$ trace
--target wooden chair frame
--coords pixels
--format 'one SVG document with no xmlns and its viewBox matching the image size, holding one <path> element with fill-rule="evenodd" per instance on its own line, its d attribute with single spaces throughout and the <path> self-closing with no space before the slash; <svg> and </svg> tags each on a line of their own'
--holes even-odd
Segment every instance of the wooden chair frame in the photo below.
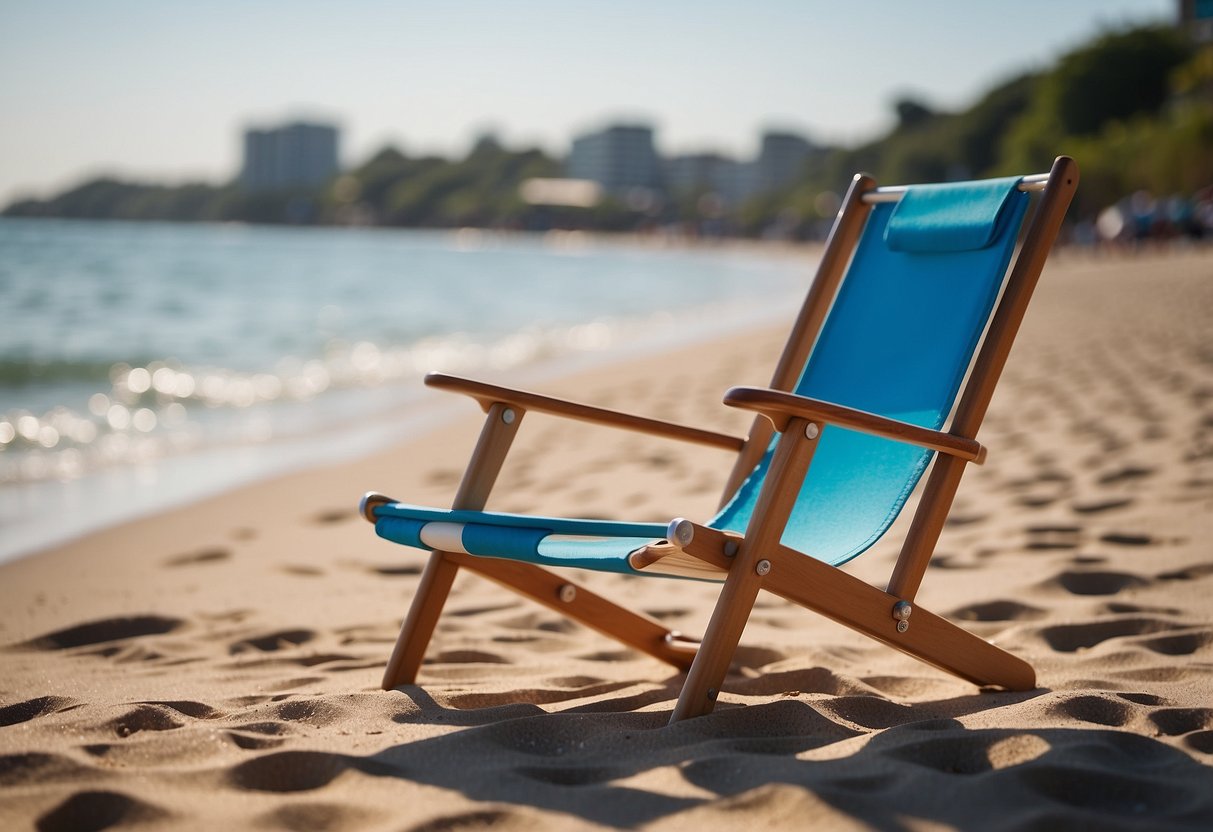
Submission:
<svg viewBox="0 0 1213 832">
<path fill-rule="evenodd" d="M 873 202 L 896 199 L 898 189 L 877 189 L 873 178 L 860 174 L 853 179 L 819 265 L 768 389 L 734 388 L 724 396 L 725 404 L 758 412 L 745 439 L 441 374 L 427 376 L 427 385 L 473 396 L 488 414 L 452 505 L 456 509 L 482 510 L 527 410 L 736 451 L 738 457 L 724 490 L 723 505 L 763 456 L 775 431 L 780 432 L 773 458 L 744 536 L 678 519 L 670 525 L 669 539 L 632 558 L 641 567 L 677 550 L 728 574 L 700 646 L 652 618 L 620 606 L 536 565 L 448 552 L 432 551 L 383 678 L 383 689 L 413 683 L 453 581 L 461 567 L 499 583 L 623 643 L 689 672 L 670 722 L 710 712 L 760 588 L 765 589 L 976 684 L 1026 691 L 1036 685 L 1031 665 L 913 603 L 967 463 L 983 463 L 986 451 L 975 439 L 1032 294 L 1078 183 L 1078 167 L 1069 157 L 1058 157 L 1043 182 L 1043 191 L 946 431 L 935 431 L 791 394 L 839 287 Z M 938 452 L 890 580 L 884 591 L 779 543 L 821 435 L 834 424 L 924 446 Z M 368 494 L 362 510 L 373 521 L 373 508 L 389 498 Z"/>
</svg>

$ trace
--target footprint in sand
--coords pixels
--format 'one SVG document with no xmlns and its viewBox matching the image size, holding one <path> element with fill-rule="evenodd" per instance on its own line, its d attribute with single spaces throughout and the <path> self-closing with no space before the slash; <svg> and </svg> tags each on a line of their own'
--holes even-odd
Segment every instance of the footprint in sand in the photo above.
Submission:
<svg viewBox="0 0 1213 832">
<path fill-rule="evenodd" d="M 1100 475 L 1097 479 L 1098 485 L 1114 485 L 1138 481 L 1155 473 L 1154 469 L 1142 466 L 1129 465 Z"/>
<path fill-rule="evenodd" d="M 415 576 L 420 574 L 424 569 L 424 563 L 406 563 L 406 564 L 382 566 L 373 566 L 365 567 L 366 571 L 379 576 L 390 577 Z"/>
<path fill-rule="evenodd" d="M 6 706 L 0 708 L 0 727 L 9 726 L 31 721 L 38 718 L 69 709 L 73 707 L 78 707 L 78 701 L 69 698 L 53 696 L 44 696 Z"/>
<path fill-rule="evenodd" d="M 346 508 L 337 508 L 322 511 L 312 516 L 312 522 L 321 525 L 328 525 L 352 520 L 360 516 L 356 511 Z"/>
<path fill-rule="evenodd" d="M 1089 571 L 1064 571 L 1043 583 L 1043 588 L 1060 587 L 1071 594 L 1080 595 L 1113 595 L 1127 589 L 1134 589 L 1151 585 L 1151 581 L 1135 574 L 1125 572 L 1093 570 Z"/>
<path fill-rule="evenodd" d="M 277 720 L 289 723 L 302 723 L 319 727 L 333 724 L 339 721 L 351 718 L 351 711 L 323 698 L 310 698 L 279 702 L 269 708 L 268 714 Z"/>
<path fill-rule="evenodd" d="M 174 816 L 168 810 L 115 791 L 82 791 L 74 794 L 58 805 L 38 818 L 36 828 L 41 832 L 63 832 L 83 830 L 99 830 L 114 827 L 141 824 L 166 824 Z"/>
<path fill-rule="evenodd" d="M 1122 727 L 1127 725 L 1138 717 L 1137 709 L 1134 704 L 1114 695 L 1078 694 L 1064 697 L 1049 705 L 1047 709 L 1050 714 L 1068 719 L 1114 727 Z"/>
<path fill-rule="evenodd" d="M 182 727 L 185 723 L 168 708 L 149 705 L 140 705 L 126 713 L 103 724 L 103 727 L 110 729 L 118 738 L 125 738 L 144 731 L 168 731 Z"/>
<path fill-rule="evenodd" d="M 1213 730 L 1208 730 L 1194 733 L 1185 737 L 1185 745 L 1186 745 L 1202 753 L 1213 755 Z"/>
<path fill-rule="evenodd" d="M 1033 477 L 1008 483 L 1013 490 L 1024 492 L 1015 498 L 1017 503 L 1028 508 L 1040 508 L 1048 506 L 1069 495 L 1073 489 L 1070 477 L 1062 472 L 1045 471 Z"/>
<path fill-rule="evenodd" d="M 929 563 L 930 568 L 946 570 L 961 570 L 978 568 L 978 564 L 960 555 L 951 553 L 935 553 Z M 997 553 L 997 550 L 983 550 L 975 554 L 979 557 L 987 557 Z"/>
<path fill-rule="evenodd" d="M 945 521 L 945 525 L 949 527 L 960 527 L 970 525 L 981 522 L 987 519 L 987 515 L 976 514 L 952 513 Z"/>
<path fill-rule="evenodd" d="M 470 606 L 461 606 L 445 612 L 444 614 L 450 616 L 464 618 L 485 615 L 504 610 L 519 608 L 519 602 L 511 600 L 511 601 L 500 603 L 482 604 Z"/>
<path fill-rule="evenodd" d="M 167 708 L 194 719 L 215 719 L 224 715 L 220 712 L 205 703 L 189 700 L 150 700 L 137 703 L 137 705 L 162 707 Z"/>
<path fill-rule="evenodd" d="M 592 661 L 612 663 L 631 661 L 636 659 L 643 655 L 638 651 L 623 649 L 625 650 L 607 650 L 595 651 L 574 657 L 581 661 Z"/>
<path fill-rule="evenodd" d="M 166 567 L 177 567 L 220 562 L 230 559 L 232 553 L 228 550 L 220 547 L 211 547 L 170 557 L 163 562 Z"/>
<path fill-rule="evenodd" d="M 503 832 L 524 832 L 535 828 L 535 819 L 521 812 L 498 810 L 476 810 L 440 816 L 409 827 L 405 832 L 479 832 L 483 830 L 494 829 Z"/>
<path fill-rule="evenodd" d="M 1166 708 L 1154 711 L 1149 715 L 1149 719 L 1154 725 L 1160 734 L 1166 736 L 1180 736 L 1200 732 L 1209 732 L 1213 727 L 1213 708 Z"/>
<path fill-rule="evenodd" d="M 223 732 L 223 736 L 237 747 L 243 750 L 263 750 L 280 747 L 287 741 L 283 738 L 267 737 L 254 734 L 247 734 L 240 731 L 232 730 Z"/>
<path fill-rule="evenodd" d="M 961 607 L 951 612 L 948 617 L 964 621 L 997 622 L 1016 621 L 1037 619 L 1045 615 L 1046 611 L 1040 608 L 1012 600 L 1003 599 Z"/>
<path fill-rule="evenodd" d="M 1042 628 L 1038 633 L 1051 648 L 1060 652 L 1071 653 L 1094 647 L 1112 639 L 1168 633 L 1183 629 L 1185 625 L 1156 618 L 1139 616 L 1112 620 L 1102 620 L 1083 623 L 1055 625 Z"/>
<path fill-rule="evenodd" d="M 289 804 L 266 812 L 258 817 L 252 825 L 257 828 L 295 830 L 336 830 L 365 828 L 381 817 L 380 813 L 356 806 L 336 803 L 313 802 L 300 804 Z M 434 828 L 455 832 L 461 827 L 451 826 L 435 826 Z M 468 828 L 489 829 L 488 823 Z"/>
<path fill-rule="evenodd" d="M 14 646 L 15 648 L 51 651 L 75 648 L 131 639 L 152 635 L 160 635 L 172 632 L 184 626 L 186 622 L 181 619 L 152 615 L 119 617 L 89 622 L 53 632 Z"/>
<path fill-rule="evenodd" d="M 816 708 L 838 721 L 855 725 L 868 730 L 881 730 L 915 721 L 919 716 L 913 707 L 893 702 L 880 696 L 864 695 L 840 695 L 830 699 L 814 703 Z"/>
<path fill-rule="evenodd" d="M 14 754 L 0 755 L 0 787 L 9 788 L 37 786 L 44 787 L 50 784 L 63 783 L 78 783 L 87 781 L 95 774 L 96 770 L 64 755 L 38 752 L 27 752 Z"/>
<path fill-rule="evenodd" d="M 1103 610 L 1112 615 L 1181 615 L 1181 610 L 1176 608 L 1153 606 L 1119 602 L 1109 602 L 1103 605 Z"/>
<path fill-rule="evenodd" d="M 457 664 L 471 663 L 484 664 L 512 664 L 511 660 L 500 654 L 484 651 L 466 649 L 468 650 L 448 650 L 437 653 L 431 658 L 431 663 L 438 664 L 446 663 Z"/>
<path fill-rule="evenodd" d="M 1213 754 L 1213 708 L 1163 708 L 1150 714 L 1150 721 L 1162 736 L 1184 736 L 1184 745 L 1204 754 Z"/>
<path fill-rule="evenodd" d="M 1133 498 L 1115 498 L 1098 500 L 1075 502 L 1071 504 L 1071 510 L 1078 514 L 1095 514 L 1125 508 L 1135 503 Z"/>
<path fill-rule="evenodd" d="M 244 750 L 261 750 L 279 747 L 287 741 L 287 735 L 293 732 L 286 722 L 267 721 L 237 725 L 223 732 L 224 736 L 236 746 Z"/>
<path fill-rule="evenodd" d="M 238 788 L 264 792 L 289 792 L 308 791 L 321 788 L 352 767 L 354 760 L 343 755 L 325 752 L 296 750 L 269 753 L 236 765 L 227 772 L 227 779 Z"/>
<path fill-rule="evenodd" d="M 1096 555 L 1077 555 L 1069 559 L 1070 563 L 1075 566 L 1092 566 L 1101 565 L 1107 562 L 1107 557 Z"/>
<path fill-rule="evenodd" d="M 279 567 L 279 571 L 284 574 L 300 577 L 320 577 L 325 574 L 324 570 L 316 567 L 305 565 L 287 565 Z"/>
<path fill-rule="evenodd" d="M 1206 577 L 1213 576 L 1213 563 L 1198 563 L 1186 568 L 1160 573 L 1157 577 L 1161 580 L 1169 581 L 1178 580 L 1188 581 L 1189 580 L 1198 580 Z"/>
<path fill-rule="evenodd" d="M 1036 525 L 1027 527 L 1025 531 L 1029 539 L 1025 547 L 1031 550 L 1060 550 L 1077 548 L 1081 544 L 1083 530 L 1081 526 L 1065 525 Z"/>
<path fill-rule="evenodd" d="M 1142 534 L 1113 532 L 1101 535 L 1100 540 L 1106 543 L 1124 546 L 1144 546 L 1159 542 L 1148 535 Z"/>
<path fill-rule="evenodd" d="M 271 652 L 298 646 L 314 639 L 316 635 L 315 631 L 304 629 L 294 629 L 275 632 L 240 640 L 230 644 L 228 650 L 229 654 L 236 654 L 253 650 L 264 652 Z"/>
<path fill-rule="evenodd" d="M 1162 636 L 1141 641 L 1142 646 L 1156 653 L 1174 656 L 1185 656 L 1194 654 L 1213 642 L 1213 631 L 1206 629 L 1197 629 L 1192 632 Z"/>
</svg>

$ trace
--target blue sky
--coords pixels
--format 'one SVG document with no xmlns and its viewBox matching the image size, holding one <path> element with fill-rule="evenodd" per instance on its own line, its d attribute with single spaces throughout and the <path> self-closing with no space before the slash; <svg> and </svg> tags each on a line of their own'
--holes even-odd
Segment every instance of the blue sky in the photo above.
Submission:
<svg viewBox="0 0 1213 832">
<path fill-rule="evenodd" d="M 343 127 L 343 159 L 354 164 L 389 142 L 409 152 L 463 153 L 478 132 L 492 128 L 509 146 L 536 145 L 564 154 L 572 135 L 619 117 L 653 122 L 664 153 L 714 149 L 746 157 L 764 126 L 796 129 L 819 141 L 853 141 L 876 134 L 890 123 L 890 104 L 898 95 L 912 93 L 942 108 L 965 106 L 996 82 L 1044 64 L 1103 29 L 1131 22 L 1175 18 L 1175 0 L 1023 0 L 991 2 L 953 0 L 820 2 L 816 0 L 548 2 L 471 2 L 223 0 L 189 4 L 154 0 L 0 0 L 0 206 L 21 194 L 44 195 L 100 172 L 144 180 L 227 179 L 237 171 L 241 128 L 303 116 L 334 120 Z"/>
</svg>

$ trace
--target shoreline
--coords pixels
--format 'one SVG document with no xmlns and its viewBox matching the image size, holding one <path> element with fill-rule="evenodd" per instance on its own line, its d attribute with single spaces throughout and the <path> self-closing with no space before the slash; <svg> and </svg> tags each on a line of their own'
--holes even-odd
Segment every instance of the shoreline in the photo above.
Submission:
<svg viewBox="0 0 1213 832">
<path fill-rule="evenodd" d="M 639 355 L 679 347 L 769 321 L 783 313 L 770 311 L 770 297 L 766 303 L 711 300 L 698 309 L 651 309 L 640 315 L 622 315 L 535 331 L 523 329 L 482 345 L 454 331 L 432 339 L 441 349 L 423 340 L 408 348 L 438 355 L 405 356 L 403 376 L 391 375 L 367 386 L 357 380 L 336 387 L 309 401 L 270 400 L 249 408 L 217 408 L 193 402 L 190 420 L 145 437 L 138 433 L 123 457 L 113 457 L 99 442 L 41 460 L 27 450 L 8 454 L 8 479 L 0 487 L 0 562 L 31 555 L 106 526 L 184 504 L 238 486 L 319 464 L 350 460 L 429 429 L 450 403 L 434 404 L 409 361 L 431 358 L 434 370 L 514 379 L 517 384 L 535 383 Z M 794 262 L 808 284 L 820 248 L 808 246 L 792 251 L 729 246 L 734 255 L 755 263 Z M 651 255 L 655 249 L 633 240 L 603 241 L 582 236 L 553 245 L 565 248 L 614 248 Z M 457 250 L 510 245 L 478 233 L 473 241 L 462 232 L 441 235 Z M 75 417 L 74 405 L 62 401 L 55 406 L 8 409 L 13 424 L 19 416 L 45 411 L 44 421 L 60 410 Z M 26 476 L 20 469 L 25 464 L 41 463 L 44 473 Z M 182 372 L 197 377 L 208 369 L 187 367 Z M 95 390 L 94 398 L 115 395 L 107 388 Z M 516 244 L 532 248 L 537 243 L 529 238 Z M 382 348 L 392 356 L 402 348 L 388 346 Z M 97 417 L 81 410 L 84 422 Z M 284 388 L 295 379 L 283 378 Z M 693 251 L 683 246 L 670 251 Z"/>
<path fill-rule="evenodd" d="M 665 727 L 683 677 L 671 669 L 472 576 L 459 577 L 416 685 L 383 693 L 378 680 L 426 557 L 378 539 L 355 507 L 367 489 L 430 505 L 448 505 L 482 419 L 474 402 L 453 396 L 451 421 L 369 457 L 294 472 L 94 533 L 0 568 L 0 825 L 69 828 L 100 816 L 194 830 L 220 826 L 360 830 L 508 828 L 680 830 L 729 826 L 856 828 L 1021 828 L 1204 829 L 1213 815 L 1213 607 L 1213 359 L 1207 336 L 1213 316 L 1213 251 L 1126 258 L 1056 257 L 1047 268 L 980 435 L 990 460 L 967 473 L 917 602 L 1033 663 L 1040 688 L 1022 693 L 982 691 L 766 594 L 761 596 L 713 715 Z M 732 459 L 726 453 L 532 415 L 522 429 L 489 506 L 500 510 L 663 521 L 710 514 Z M 749 415 L 719 405 L 728 385 L 765 385 L 787 329 L 785 325 L 764 327 L 525 383 L 509 372 L 485 379 L 729 433 L 745 433 Z M 586 585 L 689 633 L 702 632 L 720 588 L 711 584 L 577 572 Z M 905 518 L 846 571 L 877 585 L 887 576 L 904 530 Z"/>
<path fill-rule="evenodd" d="M 359 424 L 324 432 L 309 431 L 267 441 L 216 446 L 161 457 L 142 465 L 117 465 L 104 467 L 72 480 L 46 480 L 7 485 L 9 524 L 0 545 L 0 564 L 40 553 L 101 530 L 300 471 L 357 461 L 383 448 L 421 439 L 453 415 L 458 403 L 449 396 L 427 390 L 421 376 L 392 384 L 392 388 L 352 392 L 354 396 L 364 393 L 392 399 L 398 402 L 363 416 Z M 517 386 L 535 385 L 635 361 L 641 356 L 688 349 L 766 325 L 783 325 L 784 313 L 763 312 L 755 308 L 727 318 L 682 322 L 646 333 L 640 340 L 622 339 L 602 349 L 566 353 L 507 369 L 481 368 L 459 373 Z M 48 504 L 54 499 L 76 514 L 66 520 L 60 516 L 53 532 L 45 532 L 45 524 L 61 512 Z"/>
</svg>

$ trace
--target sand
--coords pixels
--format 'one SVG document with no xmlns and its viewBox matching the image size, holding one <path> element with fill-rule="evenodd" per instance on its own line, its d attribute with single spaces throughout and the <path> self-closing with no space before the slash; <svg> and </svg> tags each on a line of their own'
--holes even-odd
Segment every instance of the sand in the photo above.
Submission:
<svg viewBox="0 0 1213 832">
<path fill-rule="evenodd" d="M 480 420 L 474 404 L 459 401 L 449 425 L 371 459 L 287 476 L 109 530 L 0 568 L 0 830 L 97 828 L 406 830 L 641 828 L 1004 829 L 1210 829 L 1213 820 L 1213 253 L 1173 251 L 1109 258 L 1059 252 L 1048 268 L 980 437 L 991 451 L 988 464 L 970 469 L 918 600 L 1034 663 L 1041 687 L 1025 693 L 982 691 L 775 598 L 761 595 L 714 714 L 666 727 L 682 675 L 471 575 L 459 578 L 416 686 L 380 692 L 380 675 L 425 556 L 379 540 L 355 511 L 359 495 L 370 488 L 416 502 L 448 504 Z M 729 464 L 729 455 L 530 415 L 490 506 L 500 509 L 659 520 L 710 515 Z M 725 387 L 766 383 L 784 332 L 774 328 L 543 383 L 546 392 L 717 429 L 743 432 L 748 418 L 718 404 Z M 701 632 L 718 591 L 712 584 L 585 574 L 585 583 L 689 633 Z M 900 522 L 875 548 L 846 569 L 883 585 L 905 526 Z"/>
</svg>

